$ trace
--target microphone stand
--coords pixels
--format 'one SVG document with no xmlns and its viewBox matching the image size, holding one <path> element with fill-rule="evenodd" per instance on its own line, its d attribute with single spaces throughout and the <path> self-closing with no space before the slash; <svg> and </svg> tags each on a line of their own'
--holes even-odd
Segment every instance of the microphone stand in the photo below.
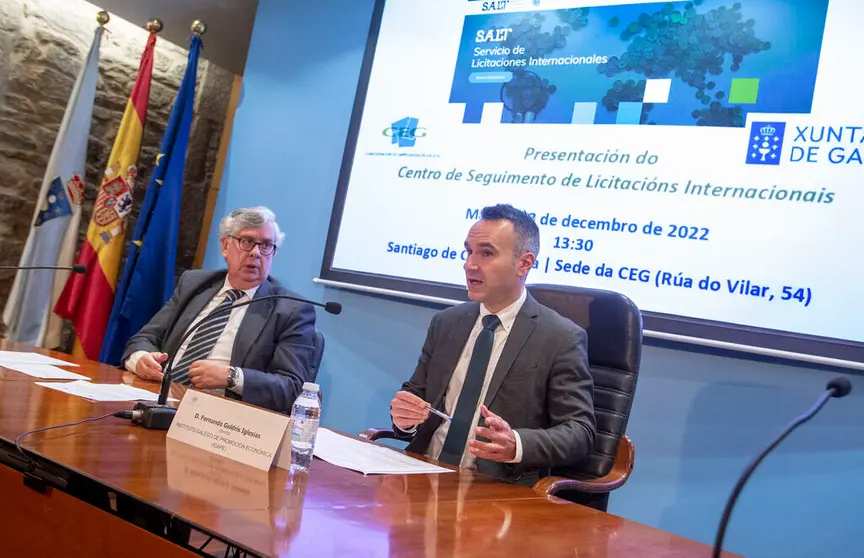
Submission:
<svg viewBox="0 0 864 558">
<path fill-rule="evenodd" d="M 851 383 L 846 377 L 838 377 L 829 381 L 824 392 L 810 410 L 793 420 L 770 445 L 753 460 L 739 479 L 731 494 L 724 510 L 716 536 L 712 558 L 720 558 L 721 549 L 733 508 L 742 491 L 745 484 L 758 466 L 771 451 L 775 448 L 796 428 L 813 418 L 821 409 L 830 398 L 835 397 L 839 398 L 847 395 L 851 390 Z"/>
<path fill-rule="evenodd" d="M 167 404 L 175 353 L 166 362 L 160 387 L 160 392 L 156 402 L 143 401 L 137 402 L 132 411 L 132 423 L 141 423 L 145 428 L 167 430 L 170 426 L 176 413 L 176 408 Z M 324 304 L 288 295 L 269 295 L 233 304 L 214 311 L 207 315 L 206 318 L 232 312 L 236 308 L 264 301 L 282 299 L 298 301 L 322 307 L 329 313 L 337 315 L 341 313 L 342 307 L 340 303 L 330 302 Z M 202 319 L 192 327 L 188 329 L 177 346 L 182 347 L 185 342 L 201 325 L 206 323 L 208 319 Z"/>
</svg>

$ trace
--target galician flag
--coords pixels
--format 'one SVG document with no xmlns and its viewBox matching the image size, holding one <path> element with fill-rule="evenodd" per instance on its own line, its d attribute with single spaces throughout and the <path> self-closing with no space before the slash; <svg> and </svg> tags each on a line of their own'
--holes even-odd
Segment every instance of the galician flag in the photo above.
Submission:
<svg viewBox="0 0 864 558">
<path fill-rule="evenodd" d="M 156 34 L 151 33 L 141 59 L 137 76 L 102 180 L 85 240 L 75 263 L 86 265 L 86 273 L 70 275 L 54 310 L 56 314 L 73 322 L 77 338 L 73 354 L 97 360 L 112 306 L 125 236 L 126 218 L 132 209 L 134 180 L 137 174 L 137 163 L 148 105 Z"/>
<path fill-rule="evenodd" d="M 175 101 L 162 143 L 128 249 L 121 281 L 117 288 L 113 308 L 99 358 L 101 362 L 118 365 L 127 341 L 157 313 L 174 291 L 175 264 L 181 206 L 182 190 L 188 143 L 193 116 L 198 61 L 202 42 L 200 36 L 194 36 L 191 42 L 186 71 Z"/>
<path fill-rule="evenodd" d="M 95 31 L 88 54 L 73 89 L 46 168 L 31 224 L 31 228 L 18 266 L 72 266 L 78 240 L 84 175 L 98 73 L 101 40 L 104 30 L 100 25 Z M 69 271 L 41 270 L 30 270 L 17 273 L 3 313 L 9 339 L 37 346 L 53 349 L 59 345 L 63 321 L 50 312 L 69 276 Z"/>
</svg>

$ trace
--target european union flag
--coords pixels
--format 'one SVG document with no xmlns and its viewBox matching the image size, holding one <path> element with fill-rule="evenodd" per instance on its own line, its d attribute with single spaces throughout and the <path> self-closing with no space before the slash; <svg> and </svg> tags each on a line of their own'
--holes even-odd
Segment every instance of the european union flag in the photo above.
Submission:
<svg viewBox="0 0 864 558">
<path fill-rule="evenodd" d="M 151 177 L 128 250 L 121 280 L 116 290 L 113 307 L 99 357 L 101 362 L 119 366 L 123 351 L 128 339 L 146 325 L 172 295 L 174 288 L 176 252 L 181 206 L 182 188 L 188 143 L 192 121 L 199 54 L 202 44 L 200 37 L 194 36 L 191 42 L 186 70 L 174 104 L 153 173 Z"/>
</svg>

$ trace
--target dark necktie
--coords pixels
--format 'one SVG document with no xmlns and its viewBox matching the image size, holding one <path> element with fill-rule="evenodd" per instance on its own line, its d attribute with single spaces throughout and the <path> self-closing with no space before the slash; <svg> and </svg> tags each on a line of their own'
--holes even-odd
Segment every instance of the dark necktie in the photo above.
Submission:
<svg viewBox="0 0 864 558">
<path fill-rule="evenodd" d="M 438 460 L 459 467 L 468 437 L 473 426 L 473 420 L 478 404 L 491 354 L 494 338 L 494 332 L 501 320 L 495 315 L 490 314 L 482 318 L 482 328 L 476 340 L 471 358 L 455 411 L 440 455 Z"/>
<path fill-rule="evenodd" d="M 210 355 L 230 318 L 231 312 L 227 311 L 216 313 L 231 305 L 244 294 L 243 291 L 234 289 L 227 292 L 224 300 L 201 321 L 201 325 L 196 324 L 197 330 L 193 334 L 182 357 L 172 371 L 172 381 L 184 385 L 189 383 L 188 371 L 192 363 L 198 360 L 204 359 Z"/>
</svg>

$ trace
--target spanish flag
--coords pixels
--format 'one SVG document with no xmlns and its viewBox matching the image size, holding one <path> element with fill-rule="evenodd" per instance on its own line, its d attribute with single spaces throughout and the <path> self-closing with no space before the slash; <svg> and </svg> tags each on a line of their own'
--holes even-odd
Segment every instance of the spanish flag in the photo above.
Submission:
<svg viewBox="0 0 864 558">
<path fill-rule="evenodd" d="M 86 273 L 70 275 L 54 309 L 55 314 L 72 321 L 76 332 L 77 340 L 73 354 L 95 360 L 98 356 L 113 303 L 120 261 L 124 245 L 126 218 L 132 209 L 134 180 L 137 174 L 137 163 L 148 107 L 156 34 L 151 32 L 141 59 L 138 72 L 101 184 L 83 245 L 75 263 L 86 265 Z"/>
</svg>

